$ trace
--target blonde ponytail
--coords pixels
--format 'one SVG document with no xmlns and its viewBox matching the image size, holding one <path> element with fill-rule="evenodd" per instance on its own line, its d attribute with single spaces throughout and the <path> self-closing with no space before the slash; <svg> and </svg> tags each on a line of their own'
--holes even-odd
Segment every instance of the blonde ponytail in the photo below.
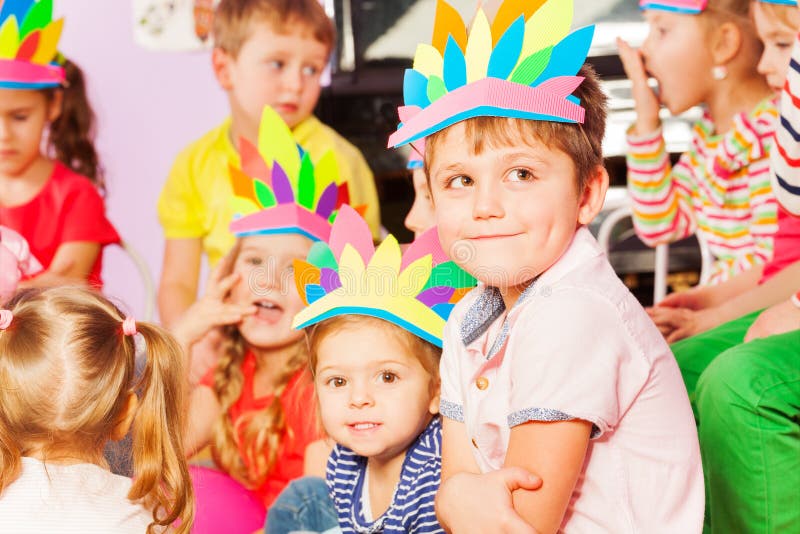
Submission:
<svg viewBox="0 0 800 534">
<path fill-rule="evenodd" d="M 133 445 L 134 481 L 128 496 L 132 501 L 141 501 L 148 509 L 153 510 L 153 523 L 148 528 L 148 534 L 156 532 L 155 526 L 168 526 L 180 519 L 180 524 L 174 530 L 179 533 L 189 533 L 194 514 L 193 499 L 187 464 L 183 453 L 181 433 L 184 423 L 187 377 L 183 364 L 184 359 L 179 345 L 167 332 L 157 326 L 145 323 L 137 323 L 137 329 L 144 339 L 147 352 L 146 366 L 136 389 L 141 395 L 133 426 Z"/>
</svg>

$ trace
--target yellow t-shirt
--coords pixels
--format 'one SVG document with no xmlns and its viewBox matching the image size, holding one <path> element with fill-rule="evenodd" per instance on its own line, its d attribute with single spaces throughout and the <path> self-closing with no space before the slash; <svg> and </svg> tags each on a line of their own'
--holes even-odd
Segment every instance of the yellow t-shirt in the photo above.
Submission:
<svg viewBox="0 0 800 534">
<path fill-rule="evenodd" d="M 235 240 L 228 228 L 234 214 L 229 200 L 233 193 L 229 178 L 228 164 L 239 165 L 239 156 L 229 137 L 231 121 L 229 117 L 224 122 L 184 149 L 177 157 L 158 200 L 158 214 L 166 239 L 201 238 L 210 264 L 214 266 L 232 247 Z M 380 235 L 379 202 L 372 172 L 360 151 L 331 128 L 312 116 L 296 126 L 293 132 L 296 142 L 311 154 L 312 161 L 316 162 L 327 150 L 332 150 L 337 159 L 341 178 L 348 181 L 352 206 L 367 205 L 365 216 L 375 239 Z"/>
</svg>

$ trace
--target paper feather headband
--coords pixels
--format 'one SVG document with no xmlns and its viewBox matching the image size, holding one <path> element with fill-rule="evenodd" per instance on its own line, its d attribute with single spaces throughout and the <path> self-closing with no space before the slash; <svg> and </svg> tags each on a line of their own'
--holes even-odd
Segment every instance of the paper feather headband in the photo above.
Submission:
<svg viewBox="0 0 800 534">
<path fill-rule="evenodd" d="M 326 152 L 316 163 L 312 162 L 310 154 L 296 144 L 289 128 L 277 112 L 270 107 L 265 107 L 259 129 L 258 147 L 254 146 L 245 139 L 240 140 L 241 169 L 230 164 L 229 170 L 234 196 L 232 201 L 236 217 L 230 226 L 231 232 L 238 237 L 263 234 L 298 233 L 315 241 L 328 239 L 332 222 L 338 210 L 350 201 L 348 183 L 340 178 L 338 165 L 332 151 Z"/>
<path fill-rule="evenodd" d="M 0 3 L 0 88 L 13 89 L 38 89 L 62 86 L 65 81 L 65 73 L 61 64 L 63 60 L 58 53 L 57 49 L 63 26 L 64 18 L 52 21 L 53 0 L 6 0 Z"/>
<path fill-rule="evenodd" d="M 482 8 L 478 9 L 470 31 L 458 12 L 444 0 L 438 0 L 435 18 L 432 43 L 418 45 L 412 69 L 406 70 L 404 81 L 404 106 L 398 109 L 401 125 L 389 139 L 389 146 L 394 147 L 413 142 L 463 120 L 480 116 L 494 116 L 538 120 L 584 123 L 585 110 L 572 94 L 584 79 L 576 75 L 586 59 L 594 32 L 594 25 L 570 32 L 573 15 L 573 0 L 504 0 L 491 24 Z"/>
<path fill-rule="evenodd" d="M 307 307 L 295 316 L 293 328 L 304 328 L 335 316 L 353 314 L 377 317 L 397 325 L 441 348 L 444 325 L 456 302 L 475 286 L 476 280 L 447 258 L 441 248 L 435 228 L 423 234 L 402 253 L 397 241 L 391 234 L 375 249 L 368 225 L 350 206 L 342 206 L 332 230 L 329 243 L 318 242 L 313 245 L 306 260 L 295 260 L 294 275 L 298 291 Z"/>
</svg>

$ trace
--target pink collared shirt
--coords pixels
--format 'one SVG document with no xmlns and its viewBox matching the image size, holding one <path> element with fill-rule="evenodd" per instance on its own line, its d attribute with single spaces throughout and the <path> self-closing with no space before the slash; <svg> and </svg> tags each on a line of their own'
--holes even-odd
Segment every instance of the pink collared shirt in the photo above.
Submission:
<svg viewBox="0 0 800 534">
<path fill-rule="evenodd" d="M 443 416 L 465 423 L 479 467 L 484 473 L 503 467 L 512 427 L 531 421 L 586 420 L 594 425 L 582 472 L 578 480 L 560 530 L 564 532 L 665 533 L 701 532 L 704 509 L 704 486 L 697 433 L 685 386 L 670 349 L 639 303 L 617 277 L 592 235 L 581 227 L 564 255 L 529 287 L 508 313 L 497 290 L 480 284 L 457 305 L 446 326 L 441 367 L 442 390 L 441 412 Z"/>
</svg>

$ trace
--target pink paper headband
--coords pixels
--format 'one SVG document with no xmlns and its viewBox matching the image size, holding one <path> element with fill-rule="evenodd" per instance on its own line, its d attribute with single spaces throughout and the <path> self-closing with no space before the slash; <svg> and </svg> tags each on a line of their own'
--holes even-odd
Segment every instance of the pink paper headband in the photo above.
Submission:
<svg viewBox="0 0 800 534">
<path fill-rule="evenodd" d="M 64 19 L 52 20 L 53 0 L 6 0 L 0 3 L 0 58 L 0 88 L 13 89 L 37 89 L 62 86 L 65 82 L 65 71 L 59 64 L 62 59 L 57 50 L 63 27 Z"/>
<path fill-rule="evenodd" d="M 687 14 L 698 14 L 704 11 L 707 5 L 707 0 L 640 0 L 640 8 L 644 10 L 659 10 Z"/>
</svg>

